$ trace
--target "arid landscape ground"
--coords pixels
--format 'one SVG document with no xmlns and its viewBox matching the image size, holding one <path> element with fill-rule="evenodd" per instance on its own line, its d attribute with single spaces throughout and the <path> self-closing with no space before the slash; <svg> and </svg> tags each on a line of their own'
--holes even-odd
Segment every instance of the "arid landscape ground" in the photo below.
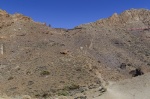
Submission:
<svg viewBox="0 0 150 99">
<path fill-rule="evenodd" d="M 108 18 L 99 20 L 91 23 L 79 25 L 72 29 L 54 28 L 50 27 L 44 23 L 34 22 L 32 19 L 21 14 L 8 14 L 5 10 L 0 10 L 0 80 L 0 91 L 1 99 L 148 99 L 150 87 L 149 86 L 150 58 L 150 11 L 145 9 L 131 9 L 119 14 L 114 14 Z M 132 92 L 135 97 L 131 97 Z"/>
</svg>

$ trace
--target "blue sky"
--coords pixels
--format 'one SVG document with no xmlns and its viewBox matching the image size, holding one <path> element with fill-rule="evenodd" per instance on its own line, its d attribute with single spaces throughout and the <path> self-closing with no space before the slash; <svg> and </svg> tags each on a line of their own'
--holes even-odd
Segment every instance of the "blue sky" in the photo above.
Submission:
<svg viewBox="0 0 150 99">
<path fill-rule="evenodd" d="M 31 17 L 34 21 L 43 22 L 47 23 L 52 25 L 52 27 L 67 28 L 72 28 L 78 25 L 85 23 L 93 22 L 102 18 L 106 18 L 110 16 L 114 13 L 120 13 L 126 10 L 133 8 L 143 8 L 150 9 L 150 0 L 0 0 L 0 9 L 6 10 L 8 13 L 13 14 L 17 12 L 25 15 Z"/>
</svg>

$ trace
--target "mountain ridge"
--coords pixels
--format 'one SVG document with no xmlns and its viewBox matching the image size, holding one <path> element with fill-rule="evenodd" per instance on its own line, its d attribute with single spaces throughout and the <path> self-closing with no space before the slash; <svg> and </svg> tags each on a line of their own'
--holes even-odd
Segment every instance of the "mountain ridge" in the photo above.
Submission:
<svg viewBox="0 0 150 99">
<path fill-rule="evenodd" d="M 107 26 L 114 26 L 118 27 L 116 26 L 129 27 L 125 25 L 132 25 L 132 23 L 134 23 L 138 21 L 142 21 L 143 26 L 147 25 L 146 26 L 150 23 L 147 23 L 150 21 L 146 18 L 150 16 L 150 11 L 146 9 L 129 9 L 131 10 L 127 10 L 123 12 L 120 14 L 115 13 L 111 16 L 110 17 L 101 19 L 94 22 L 92 22 L 90 23 L 77 26 L 78 27 L 84 27 L 84 25 L 86 26 L 90 25 L 94 27 L 97 26 L 95 27 L 100 26 L 100 27 Z"/>
</svg>

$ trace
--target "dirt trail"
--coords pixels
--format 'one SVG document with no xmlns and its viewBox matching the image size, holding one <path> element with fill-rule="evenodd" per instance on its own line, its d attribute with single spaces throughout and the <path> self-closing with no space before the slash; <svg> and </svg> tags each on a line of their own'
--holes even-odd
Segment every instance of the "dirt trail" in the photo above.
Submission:
<svg viewBox="0 0 150 99">
<path fill-rule="evenodd" d="M 107 92 L 101 96 L 94 99 L 149 99 L 150 95 L 150 74 L 145 74 L 147 75 L 140 76 L 135 78 L 122 81 L 111 85 L 107 88 Z"/>
</svg>

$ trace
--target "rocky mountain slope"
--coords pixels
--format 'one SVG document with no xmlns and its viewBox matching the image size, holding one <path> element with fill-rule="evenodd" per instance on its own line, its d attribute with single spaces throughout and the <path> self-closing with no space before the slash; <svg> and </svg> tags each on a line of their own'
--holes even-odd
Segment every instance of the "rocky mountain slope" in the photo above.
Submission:
<svg viewBox="0 0 150 99">
<path fill-rule="evenodd" d="M 149 44 L 150 38 L 149 26 L 150 22 L 150 11 L 143 9 L 132 9 L 124 12 L 120 14 L 115 14 L 108 18 L 99 20 L 95 22 L 78 26 L 72 29 L 51 28 L 42 23 L 35 22 L 30 18 L 20 14 L 15 14 L 11 15 L 4 11 L 0 9 L 0 45 L 1 49 L 0 60 L 0 93 L 4 93 L 9 96 L 24 95 L 28 95 L 35 98 L 41 98 L 51 97 L 57 95 L 72 96 L 76 96 L 76 94 L 81 93 L 86 94 L 87 90 L 97 88 L 101 86 L 102 90 L 111 81 L 118 81 L 129 78 L 144 74 L 150 71 L 150 42 Z"/>
</svg>

